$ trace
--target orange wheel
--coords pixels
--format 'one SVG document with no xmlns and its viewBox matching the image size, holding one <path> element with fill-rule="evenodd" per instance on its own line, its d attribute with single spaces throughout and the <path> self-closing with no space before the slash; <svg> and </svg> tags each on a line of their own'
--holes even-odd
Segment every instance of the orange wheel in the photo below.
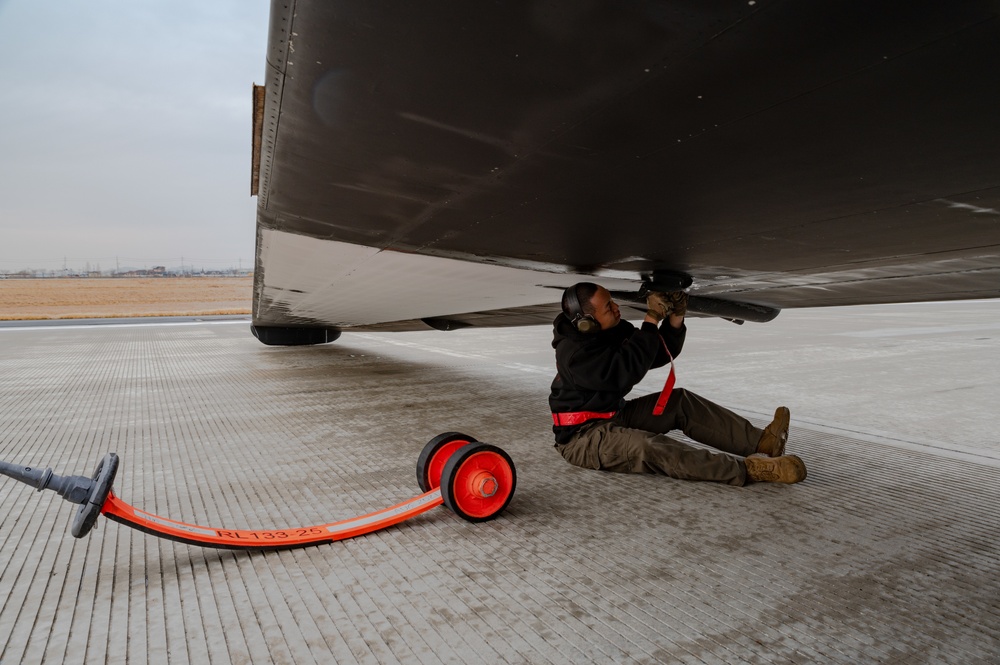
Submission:
<svg viewBox="0 0 1000 665">
<path fill-rule="evenodd" d="M 418 457 L 416 472 L 418 485 L 423 493 L 439 487 L 444 466 L 453 453 L 467 444 L 476 442 L 476 439 L 457 432 L 446 432 L 432 439 L 426 444 Z"/>
<path fill-rule="evenodd" d="M 485 443 L 476 442 L 467 444 L 451 455 L 444 467 L 441 477 L 442 497 L 445 505 L 462 518 L 472 522 L 479 522 L 491 519 L 504 510 L 512 498 L 516 484 L 516 472 L 513 462 L 507 453 L 498 447 Z"/>
</svg>

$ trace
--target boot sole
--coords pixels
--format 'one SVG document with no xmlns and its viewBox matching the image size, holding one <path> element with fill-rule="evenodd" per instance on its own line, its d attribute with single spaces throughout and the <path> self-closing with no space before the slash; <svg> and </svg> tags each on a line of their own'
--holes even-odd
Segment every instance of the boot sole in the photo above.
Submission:
<svg viewBox="0 0 1000 665">
<path fill-rule="evenodd" d="M 762 439 L 767 439 L 769 440 L 776 439 L 777 443 L 772 450 L 768 450 L 769 446 L 759 447 L 756 452 L 773 458 L 783 456 L 788 438 L 788 433 L 790 425 L 790 410 L 786 407 L 778 407 L 775 412 L 773 420 L 765 429 Z M 773 433 L 772 428 L 776 428 L 781 435 Z"/>
</svg>

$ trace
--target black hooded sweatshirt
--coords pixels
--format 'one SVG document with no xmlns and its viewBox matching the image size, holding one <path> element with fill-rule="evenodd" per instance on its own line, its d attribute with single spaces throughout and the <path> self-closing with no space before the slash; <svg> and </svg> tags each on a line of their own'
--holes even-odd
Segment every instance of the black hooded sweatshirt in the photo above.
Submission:
<svg viewBox="0 0 1000 665">
<path fill-rule="evenodd" d="M 663 343 L 676 358 L 681 352 L 686 334 L 686 325 L 675 330 L 666 319 L 659 327 L 649 322 L 643 322 L 640 328 L 623 319 L 613 328 L 592 333 L 583 333 L 577 330 L 565 315 L 560 313 L 554 321 L 554 338 L 552 343 L 556 357 L 557 375 L 552 384 L 549 402 L 552 413 L 581 412 L 607 412 L 618 411 L 624 406 L 625 397 L 650 369 L 661 367 L 670 362 Z M 567 443 L 582 425 L 553 426 L 556 443 Z"/>
</svg>

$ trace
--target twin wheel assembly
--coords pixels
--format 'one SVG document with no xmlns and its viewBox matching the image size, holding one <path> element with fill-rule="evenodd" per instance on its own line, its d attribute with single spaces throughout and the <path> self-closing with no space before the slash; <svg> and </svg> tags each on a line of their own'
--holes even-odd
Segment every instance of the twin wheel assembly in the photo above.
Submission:
<svg viewBox="0 0 1000 665">
<path fill-rule="evenodd" d="M 120 462 L 116 453 L 107 453 L 91 478 L 80 476 L 57 476 L 50 468 L 45 471 L 0 461 L 0 473 L 30 485 L 39 490 L 48 489 L 58 492 L 65 500 L 81 505 L 71 527 L 72 536 L 81 538 L 88 534 L 101 514 L 114 521 L 158 537 L 205 547 L 232 549 L 288 549 L 321 544 L 373 532 L 398 523 L 443 504 L 466 521 L 479 522 L 491 519 L 503 511 L 512 499 L 516 484 L 516 471 L 510 456 L 501 449 L 456 432 L 447 432 L 434 438 L 425 445 L 417 460 L 417 480 L 423 494 L 388 508 L 357 517 L 321 525 L 271 530 L 252 530 L 209 527 L 185 523 L 148 513 L 126 503 L 114 494 L 112 487 Z"/>
<path fill-rule="evenodd" d="M 457 432 L 449 432 L 437 436 L 426 444 L 418 458 L 416 471 L 418 484 L 422 491 L 428 492 L 440 487 L 444 505 L 462 518 L 472 522 L 490 520 L 504 510 L 512 498 L 516 484 L 516 471 L 510 456 L 499 447 L 477 441 Z"/>
</svg>

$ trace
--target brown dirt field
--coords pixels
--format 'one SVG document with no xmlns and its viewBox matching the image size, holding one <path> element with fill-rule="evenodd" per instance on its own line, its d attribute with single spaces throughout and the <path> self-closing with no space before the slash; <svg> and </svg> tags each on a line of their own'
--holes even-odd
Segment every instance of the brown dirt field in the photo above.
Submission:
<svg viewBox="0 0 1000 665">
<path fill-rule="evenodd" d="M 115 318 L 119 317 L 250 314 L 253 277 L 192 277 L 185 278 L 0 279 L 0 320 L 18 320 L 84 318 Z"/>
</svg>

